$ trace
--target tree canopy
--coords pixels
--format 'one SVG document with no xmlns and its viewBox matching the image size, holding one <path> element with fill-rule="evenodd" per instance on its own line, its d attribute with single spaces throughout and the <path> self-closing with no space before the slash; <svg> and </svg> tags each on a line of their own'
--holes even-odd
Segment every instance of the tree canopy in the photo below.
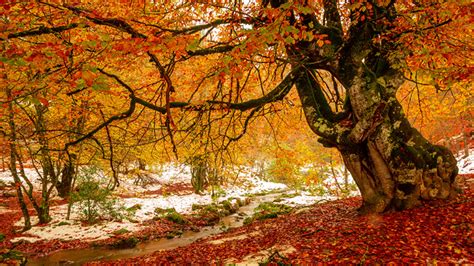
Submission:
<svg viewBox="0 0 474 266">
<path fill-rule="evenodd" d="M 413 191 L 409 181 L 396 179 L 407 169 L 436 169 L 439 161 L 448 162 L 442 153 L 412 131 L 395 97 L 397 90 L 404 97 L 415 93 L 420 109 L 426 107 L 420 95 L 453 94 L 465 117 L 472 117 L 472 29 L 471 25 L 472 3 L 461 0 L 397 0 L 338 1 L 334 0 L 294 1 L 276 0 L 236 1 L 3 1 L 1 10 L 0 99 L 3 106 L 0 118 L 2 138 L 9 140 L 11 150 L 22 149 L 32 155 L 53 156 L 62 166 L 77 160 L 84 164 L 101 158 L 109 160 L 114 178 L 121 163 L 134 158 L 151 158 L 158 162 L 183 154 L 192 155 L 217 154 L 220 158 L 246 146 L 250 152 L 264 141 L 259 133 L 267 134 L 277 129 L 284 135 L 298 129 L 302 108 L 309 126 L 325 146 L 338 148 L 353 175 L 364 167 L 376 170 L 364 176 L 392 176 L 395 181 L 374 181 L 376 193 L 367 188 L 362 194 L 365 199 L 381 193 L 389 198 L 378 208 L 378 200 L 365 200 L 377 211 L 383 211 L 394 204 L 401 208 L 413 205 L 404 201 Z M 438 171 L 441 179 L 452 179 L 454 168 Z M 392 203 L 397 190 L 404 194 L 402 203 Z M 55 161 L 43 159 L 42 167 L 54 169 Z M 430 193 L 445 197 L 438 184 Z M 410 148 L 410 140 L 426 154 Z M 12 159 L 23 156 L 14 150 Z M 59 170 L 51 170 L 51 176 L 58 176 Z M 414 197 L 418 198 L 424 193 L 422 188 Z M 384 147 L 378 142 L 393 143 Z M 51 184 L 60 182 L 53 178 Z"/>
</svg>

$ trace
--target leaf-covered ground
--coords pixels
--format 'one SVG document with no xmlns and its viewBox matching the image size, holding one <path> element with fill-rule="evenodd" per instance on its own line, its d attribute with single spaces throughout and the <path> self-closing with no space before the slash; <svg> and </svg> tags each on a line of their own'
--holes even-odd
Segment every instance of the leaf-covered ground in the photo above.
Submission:
<svg viewBox="0 0 474 266">
<path fill-rule="evenodd" d="M 254 222 L 250 225 L 235 229 L 216 236 L 198 241 L 190 245 L 172 250 L 157 252 L 152 255 L 110 262 L 95 262 L 90 264 L 110 265 L 135 264 L 207 264 L 211 263 L 222 264 L 241 262 L 247 263 L 266 262 L 298 264 L 305 264 L 318 262 L 339 264 L 346 263 L 384 264 L 417 263 L 423 264 L 440 263 L 474 263 L 474 220 L 473 186 L 469 185 L 457 198 L 450 201 L 431 201 L 415 209 L 378 215 L 360 216 L 356 210 L 360 203 L 360 198 L 350 198 L 322 204 L 273 219 Z"/>
</svg>

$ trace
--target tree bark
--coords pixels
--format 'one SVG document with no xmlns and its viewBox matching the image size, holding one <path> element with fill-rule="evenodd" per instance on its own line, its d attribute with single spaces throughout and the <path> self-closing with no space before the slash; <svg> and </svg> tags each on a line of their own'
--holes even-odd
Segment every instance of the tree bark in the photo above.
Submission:
<svg viewBox="0 0 474 266">
<path fill-rule="evenodd" d="M 297 88 L 307 120 L 312 130 L 321 137 L 320 141 L 327 146 L 336 147 L 341 153 L 345 164 L 352 175 L 361 193 L 363 199 L 362 212 L 382 212 L 393 209 L 401 210 L 419 205 L 422 199 L 447 198 L 455 194 L 454 180 L 458 171 L 455 158 L 447 148 L 430 144 L 417 130 L 412 127 L 406 118 L 398 101 L 395 97 L 395 93 L 402 82 L 397 71 L 389 69 L 382 75 L 371 77 L 370 68 L 367 72 L 362 65 L 352 78 L 352 82 L 347 91 L 350 101 L 350 122 L 347 126 L 347 120 L 331 120 L 325 99 L 320 94 L 320 89 L 311 72 L 302 73 L 302 77 L 296 83 Z"/>
</svg>

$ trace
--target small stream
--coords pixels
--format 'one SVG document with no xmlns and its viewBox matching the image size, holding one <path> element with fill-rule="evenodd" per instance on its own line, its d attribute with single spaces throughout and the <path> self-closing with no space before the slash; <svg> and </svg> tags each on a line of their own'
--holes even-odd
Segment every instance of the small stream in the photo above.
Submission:
<svg viewBox="0 0 474 266">
<path fill-rule="evenodd" d="M 171 239 L 163 238 L 139 243 L 136 247 L 125 249 L 113 249 L 104 247 L 96 248 L 77 249 L 58 251 L 47 256 L 28 260 L 27 265 L 81 265 L 87 262 L 94 261 L 114 260 L 146 255 L 158 251 L 172 249 L 188 245 L 197 240 L 224 232 L 225 228 L 235 228 L 243 225 L 243 220 L 253 214 L 255 209 L 260 203 L 265 202 L 272 201 L 283 193 L 279 192 L 266 195 L 254 197 L 249 204 L 239 208 L 236 213 L 222 218 L 220 223 L 216 225 L 204 227 L 198 232 L 186 231 L 179 237 Z"/>
</svg>

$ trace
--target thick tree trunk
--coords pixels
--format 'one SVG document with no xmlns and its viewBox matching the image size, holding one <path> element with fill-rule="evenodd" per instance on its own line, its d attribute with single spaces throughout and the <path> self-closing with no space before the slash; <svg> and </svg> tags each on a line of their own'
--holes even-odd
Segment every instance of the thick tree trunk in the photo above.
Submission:
<svg viewBox="0 0 474 266">
<path fill-rule="evenodd" d="M 364 200 L 363 210 L 379 212 L 394 208 L 399 209 L 410 208 L 419 204 L 421 199 L 447 198 L 456 191 L 453 184 L 457 171 L 456 160 L 450 151 L 443 147 L 430 144 L 416 129 L 412 128 L 402 111 L 401 107 L 394 94 L 389 93 L 388 85 L 376 84 L 369 88 L 371 84 L 364 81 L 349 88 L 352 109 L 357 121 L 348 138 L 356 144 L 355 149 L 340 149 L 346 164 L 359 187 Z M 384 84 L 389 84 L 394 77 L 388 76 Z M 374 93 L 376 87 L 380 87 L 382 93 Z"/>
<path fill-rule="evenodd" d="M 403 113 L 401 106 L 395 96 L 395 91 L 402 84 L 398 71 L 384 71 L 385 75 L 378 75 L 374 79 L 361 66 L 357 73 L 352 76 L 352 82 L 347 91 L 350 102 L 350 114 L 344 120 L 329 116 L 330 112 L 323 107 L 328 104 L 320 94 L 320 87 L 314 79 L 311 71 L 305 71 L 297 81 L 296 85 L 301 99 L 307 120 L 312 130 L 321 137 L 320 141 L 327 146 L 335 147 L 341 152 L 345 164 L 352 175 L 361 193 L 363 199 L 362 212 L 382 212 L 393 209 L 405 209 L 415 207 L 424 199 L 447 198 L 455 193 L 454 180 L 457 174 L 456 160 L 450 151 L 443 147 L 430 144 L 418 131 L 411 126 Z"/>
</svg>

